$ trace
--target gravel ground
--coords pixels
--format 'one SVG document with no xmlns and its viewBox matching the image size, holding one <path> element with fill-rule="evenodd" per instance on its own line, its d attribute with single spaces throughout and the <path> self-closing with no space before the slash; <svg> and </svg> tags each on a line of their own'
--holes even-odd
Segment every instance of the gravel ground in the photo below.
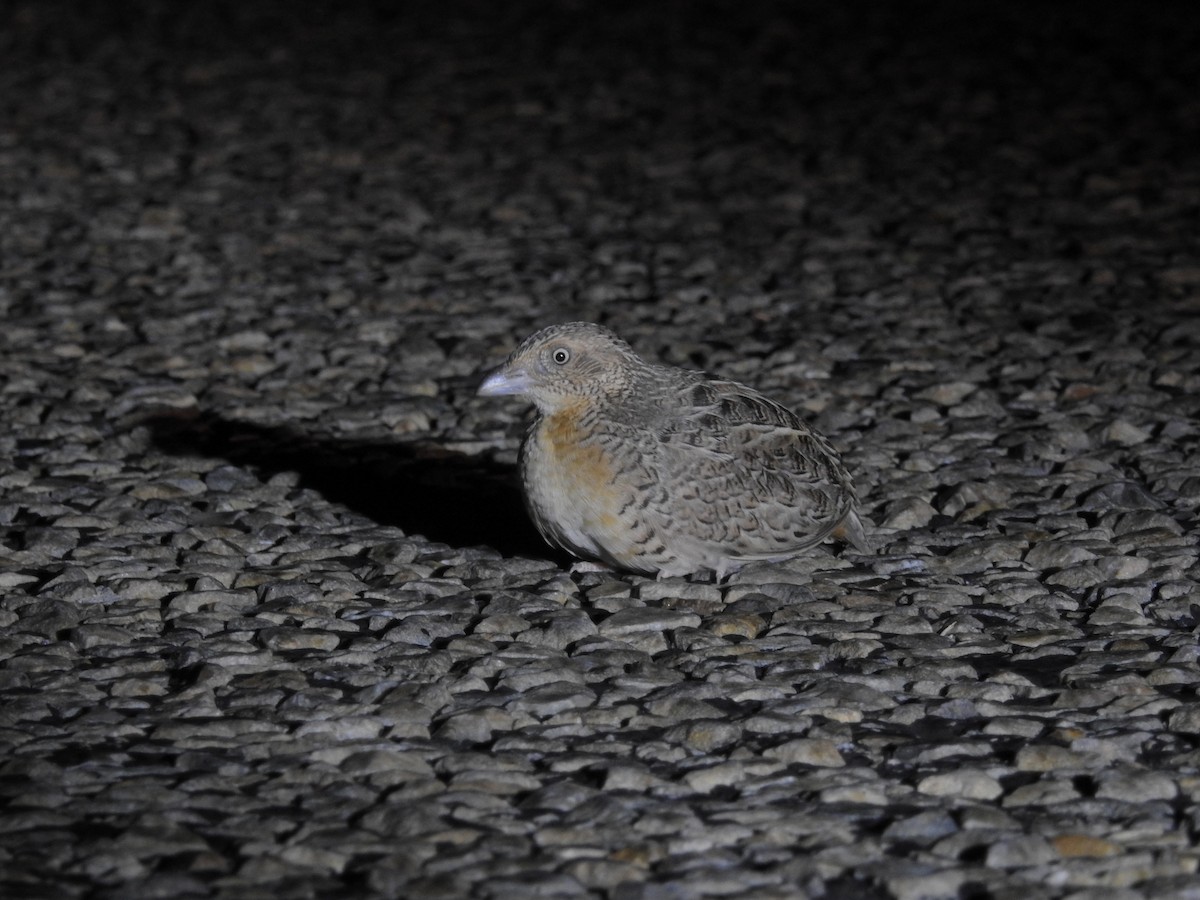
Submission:
<svg viewBox="0 0 1200 900">
<path fill-rule="evenodd" d="M 1200 486 L 1200 19 L 1190 6 L 1055 4 L 504 4 L 66 3 L 0 3 L 0 893 L 9 898 L 589 897 L 634 900 L 693 898 L 1200 898 L 1199 526 Z M 789 564 L 750 566 L 723 584 L 634 577 L 556 556 L 528 525 L 512 477 L 524 410 L 473 394 L 482 374 L 534 327 L 575 317 L 605 322 L 647 356 L 740 379 L 796 407 L 844 449 L 875 527 L 876 555 L 821 550 Z"/>
</svg>

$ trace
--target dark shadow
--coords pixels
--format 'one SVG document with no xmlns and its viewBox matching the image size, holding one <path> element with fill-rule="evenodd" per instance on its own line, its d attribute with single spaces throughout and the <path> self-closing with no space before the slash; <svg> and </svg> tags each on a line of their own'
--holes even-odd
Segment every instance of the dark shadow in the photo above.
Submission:
<svg viewBox="0 0 1200 900">
<path fill-rule="evenodd" d="M 544 558 L 569 565 L 570 558 L 545 543 L 526 513 L 514 468 L 489 459 L 448 450 L 435 442 L 344 441 L 307 434 L 297 427 L 271 427 L 229 420 L 215 414 L 182 415 L 165 412 L 142 422 L 150 428 L 155 445 L 168 453 L 209 455 L 252 470 L 264 480 L 285 470 L 299 473 L 301 485 L 378 523 L 398 527 L 402 532 L 458 547 L 486 545 L 505 555 Z"/>
</svg>

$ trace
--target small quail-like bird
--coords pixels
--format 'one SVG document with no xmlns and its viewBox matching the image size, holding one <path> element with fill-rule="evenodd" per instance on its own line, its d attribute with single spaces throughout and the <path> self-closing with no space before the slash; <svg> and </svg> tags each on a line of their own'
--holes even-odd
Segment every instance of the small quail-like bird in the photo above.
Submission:
<svg viewBox="0 0 1200 900">
<path fill-rule="evenodd" d="M 750 561 L 789 559 L 833 535 L 866 552 L 868 547 L 851 478 L 830 442 L 789 410 L 743 384 L 711 378 L 703 373 L 647 363 L 611 331 L 596 324 L 578 322 L 548 327 L 528 337 L 478 389 L 482 396 L 516 395 L 532 402 L 537 411 L 521 451 L 521 474 L 529 512 L 545 539 L 577 556 L 602 561 L 620 569 L 664 577 L 712 571 L 718 581 Z"/>
</svg>

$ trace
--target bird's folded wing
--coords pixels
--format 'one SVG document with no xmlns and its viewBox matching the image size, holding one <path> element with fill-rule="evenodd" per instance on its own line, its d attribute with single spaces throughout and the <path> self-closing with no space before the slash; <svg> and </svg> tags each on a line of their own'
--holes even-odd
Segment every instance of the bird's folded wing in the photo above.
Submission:
<svg viewBox="0 0 1200 900">
<path fill-rule="evenodd" d="M 689 387 L 682 410 L 660 432 L 660 441 L 684 456 L 694 454 L 696 458 L 725 459 L 750 472 L 773 472 L 794 479 L 801 484 L 830 484 L 841 488 L 849 480 L 831 445 L 787 408 L 747 388 L 732 382 L 707 381 Z"/>
<path fill-rule="evenodd" d="M 669 470 L 699 486 L 703 495 L 719 498 L 738 496 L 768 517 L 786 519 L 790 531 L 807 536 L 800 544 L 818 543 L 854 515 L 855 497 L 852 483 L 835 450 L 825 439 L 784 406 L 733 382 L 707 381 L 689 387 L 685 400 L 691 401 L 659 433 Z M 862 527 L 849 529 L 855 538 Z"/>
</svg>

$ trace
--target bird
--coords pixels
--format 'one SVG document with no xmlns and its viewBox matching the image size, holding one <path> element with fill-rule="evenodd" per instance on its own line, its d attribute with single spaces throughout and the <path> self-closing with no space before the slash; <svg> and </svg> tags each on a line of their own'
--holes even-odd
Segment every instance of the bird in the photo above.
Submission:
<svg viewBox="0 0 1200 900">
<path fill-rule="evenodd" d="M 532 403 L 536 410 L 520 452 L 520 475 L 528 512 L 545 540 L 575 556 L 657 578 L 706 575 L 720 582 L 749 562 L 787 560 L 834 536 L 866 554 L 870 548 L 852 479 L 832 443 L 786 407 L 745 385 L 701 372 L 647 362 L 611 330 L 590 322 L 571 322 L 544 327 L 524 340 L 478 387 L 481 397 L 513 396 Z"/>
</svg>

